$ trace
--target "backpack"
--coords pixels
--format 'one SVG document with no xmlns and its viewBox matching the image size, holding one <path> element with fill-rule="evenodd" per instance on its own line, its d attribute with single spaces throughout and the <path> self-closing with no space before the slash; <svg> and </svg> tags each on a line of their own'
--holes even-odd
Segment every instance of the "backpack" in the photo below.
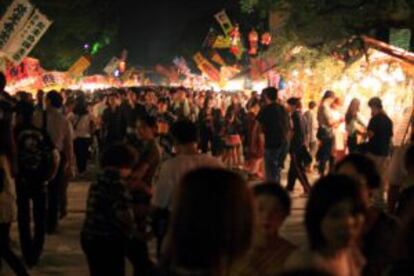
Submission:
<svg viewBox="0 0 414 276">
<path fill-rule="evenodd" d="M 53 153 L 54 147 L 48 134 L 43 130 L 32 126 L 22 129 L 17 136 L 17 145 L 18 149 L 17 158 L 18 169 L 21 176 L 25 176 L 42 181 L 48 181 L 52 176 L 54 167 L 53 160 Z"/>
</svg>

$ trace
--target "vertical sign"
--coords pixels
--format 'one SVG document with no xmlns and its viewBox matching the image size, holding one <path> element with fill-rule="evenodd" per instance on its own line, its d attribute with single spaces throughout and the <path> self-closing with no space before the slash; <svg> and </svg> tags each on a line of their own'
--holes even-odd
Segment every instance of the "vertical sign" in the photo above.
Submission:
<svg viewBox="0 0 414 276">
<path fill-rule="evenodd" d="M 26 0 L 15 0 L 9 7 L 6 12 L 2 17 L 0 23 L 0 50 L 4 50 L 11 41 L 18 31 L 23 27 L 30 16 L 32 12 L 33 8 L 31 4 Z"/>
<path fill-rule="evenodd" d="M 23 27 L 12 40 L 7 47 L 5 51 L 9 59 L 15 64 L 20 64 L 23 59 L 27 56 L 39 41 L 44 34 L 52 23 L 49 19 L 38 10 L 35 11 Z"/>
</svg>

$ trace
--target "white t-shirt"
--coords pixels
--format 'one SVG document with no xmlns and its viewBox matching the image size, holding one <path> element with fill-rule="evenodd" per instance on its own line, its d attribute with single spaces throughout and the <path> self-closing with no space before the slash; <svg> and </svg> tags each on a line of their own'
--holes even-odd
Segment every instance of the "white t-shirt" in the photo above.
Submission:
<svg viewBox="0 0 414 276">
<path fill-rule="evenodd" d="M 174 190 L 178 185 L 184 175 L 193 170 L 204 167 L 222 168 L 223 165 L 220 160 L 211 156 L 204 154 L 197 154 L 193 155 L 180 155 L 164 162 L 161 166 L 158 174 L 154 178 L 154 193 L 152 199 L 152 205 L 161 208 L 167 208 L 171 211 L 172 203 L 172 197 Z"/>
</svg>

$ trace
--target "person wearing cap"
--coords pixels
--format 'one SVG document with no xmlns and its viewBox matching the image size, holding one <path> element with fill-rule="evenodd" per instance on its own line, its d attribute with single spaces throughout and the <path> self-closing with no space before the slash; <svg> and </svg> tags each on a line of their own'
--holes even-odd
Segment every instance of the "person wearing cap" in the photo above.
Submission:
<svg viewBox="0 0 414 276">
<path fill-rule="evenodd" d="M 384 110 L 381 99 L 377 97 L 369 99 L 368 106 L 370 107 L 372 116 L 369 122 L 367 130 L 368 141 L 366 150 L 369 157 L 375 162 L 377 167 L 380 172 L 386 172 L 388 168 L 390 151 L 391 151 L 391 139 L 393 135 L 393 123 Z M 382 183 L 376 196 L 373 201 L 377 204 L 383 205 L 385 202 L 384 196 L 386 180 L 382 174 Z"/>
</svg>

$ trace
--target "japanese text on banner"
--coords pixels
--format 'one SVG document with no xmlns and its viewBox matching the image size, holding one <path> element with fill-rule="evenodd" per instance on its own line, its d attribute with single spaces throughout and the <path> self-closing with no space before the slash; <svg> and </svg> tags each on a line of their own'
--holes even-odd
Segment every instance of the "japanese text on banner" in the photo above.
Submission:
<svg viewBox="0 0 414 276">
<path fill-rule="evenodd" d="M 26 57 L 36 45 L 45 33 L 52 23 L 48 18 L 39 11 L 35 9 L 35 11 L 29 19 L 24 26 L 19 32 L 13 39 L 5 51 L 9 59 L 15 64 L 20 64 L 24 57 Z"/>
<path fill-rule="evenodd" d="M 15 36 L 25 24 L 32 12 L 33 8 L 31 4 L 26 0 L 15 0 L 9 7 L 6 12 L 2 17 L 0 23 L 0 50 L 4 52 L 10 42 L 12 41 Z"/>
</svg>

